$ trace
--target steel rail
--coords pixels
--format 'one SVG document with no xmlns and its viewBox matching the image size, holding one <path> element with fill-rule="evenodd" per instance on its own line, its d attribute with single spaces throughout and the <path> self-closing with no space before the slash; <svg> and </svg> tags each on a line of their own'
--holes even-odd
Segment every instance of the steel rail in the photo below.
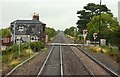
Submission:
<svg viewBox="0 0 120 77">
<path fill-rule="evenodd" d="M 91 71 L 90 70 L 88 67 L 88 66 L 85 65 L 79 58 L 75 52 L 74 53 L 72 48 L 70 48 L 69 44 L 68 46 L 76 56 L 81 63 L 82 63 L 86 70 L 88 70 L 88 72 L 92 75 L 90 76 L 95 77 L 95 74 Z M 67 42 L 67 41 L 64 37 L 65 42 Z"/>
<path fill-rule="evenodd" d="M 60 61 L 61 73 L 61 77 L 63 77 L 63 57 L 61 47 L 61 43 L 60 45 Z"/>
<path fill-rule="evenodd" d="M 76 56 L 80 62 L 81 62 L 85 69 L 88 70 L 88 71 L 92 77 L 95 77 L 95 74 L 87 67 L 89 66 L 87 66 L 82 62 L 78 56 L 70 46 L 68 44 L 68 46 L 71 50 Z"/>
<path fill-rule="evenodd" d="M 39 72 L 38 73 L 37 77 L 39 77 L 39 74 L 40 76 L 42 72 L 50 56 L 52 51 L 53 51 L 53 50 L 55 46 L 53 44 L 52 48 L 49 53 L 42 66 Z"/>
<path fill-rule="evenodd" d="M 9 72 L 4 76 L 7 77 L 11 75 L 15 70 L 27 62 L 37 55 L 39 53 L 37 53 L 35 54 L 26 60 L 19 64 L 15 67 Z"/>
<path fill-rule="evenodd" d="M 47 63 L 48 59 L 49 59 L 52 52 L 55 46 L 54 44 L 52 47 L 52 48 L 49 53 L 42 66 L 39 72 L 38 73 L 37 77 L 39 77 L 44 69 L 44 68 Z M 60 47 L 59 52 L 60 50 L 59 54 L 60 52 L 60 73 L 61 77 L 63 77 L 63 58 L 62 54 L 61 45 L 59 45 Z"/>
<path fill-rule="evenodd" d="M 77 48 L 81 51 L 92 60 L 96 63 L 106 71 L 112 76 L 115 77 L 120 77 L 119 75 L 110 69 L 105 65 L 100 62 L 90 55 L 83 50 L 76 46 L 76 48 Z"/>
</svg>

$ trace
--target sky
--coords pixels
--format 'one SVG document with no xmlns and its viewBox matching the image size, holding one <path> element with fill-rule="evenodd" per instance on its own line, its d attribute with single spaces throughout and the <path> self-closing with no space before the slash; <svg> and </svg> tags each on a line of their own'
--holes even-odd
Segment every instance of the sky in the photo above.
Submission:
<svg viewBox="0 0 120 77">
<path fill-rule="evenodd" d="M 94 3 L 99 4 L 100 2 L 100 0 L 0 0 L 0 28 L 4 28 L 9 27 L 11 22 L 18 19 L 25 20 L 31 20 L 32 18 L 33 13 L 36 12 L 34 13 L 39 13 L 40 19 L 40 21 L 44 22 L 44 24 L 45 22 L 47 27 L 51 27 L 57 30 L 59 29 L 60 30 L 66 30 L 64 29 L 68 28 L 72 26 L 76 26 L 75 27 L 77 26 L 76 23 L 78 19 L 77 15 L 77 11 L 82 10 L 84 6 L 85 6 L 89 3 Z M 120 0 L 101 0 L 102 2 L 102 4 L 106 5 L 111 11 L 114 15 L 114 17 L 118 17 L 118 1 L 120 1 Z"/>
</svg>

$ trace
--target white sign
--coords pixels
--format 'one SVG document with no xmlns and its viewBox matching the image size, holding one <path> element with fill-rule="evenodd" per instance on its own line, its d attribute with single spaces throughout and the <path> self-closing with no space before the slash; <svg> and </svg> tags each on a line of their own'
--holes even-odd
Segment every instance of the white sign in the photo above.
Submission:
<svg viewBox="0 0 120 77">
<path fill-rule="evenodd" d="M 83 34 L 84 40 L 85 40 L 88 33 L 87 30 L 83 30 Z"/>
<path fill-rule="evenodd" d="M 100 42 L 101 45 L 106 45 L 106 39 L 100 39 L 101 44 Z"/>
<path fill-rule="evenodd" d="M 83 34 L 84 40 L 86 38 L 87 34 Z"/>
<path fill-rule="evenodd" d="M 93 33 L 94 40 L 95 39 L 97 38 L 97 33 Z"/>
</svg>

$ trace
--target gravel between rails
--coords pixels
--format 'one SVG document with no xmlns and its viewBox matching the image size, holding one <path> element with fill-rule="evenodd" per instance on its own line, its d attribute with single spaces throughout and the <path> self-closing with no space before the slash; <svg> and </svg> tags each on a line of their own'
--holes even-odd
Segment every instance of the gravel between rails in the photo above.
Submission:
<svg viewBox="0 0 120 77">
<path fill-rule="evenodd" d="M 47 62 L 41 74 L 42 75 L 60 75 L 60 57 L 59 46 L 55 46 L 52 52 L 51 53 L 50 57 L 49 57 Z"/>
<path fill-rule="evenodd" d="M 75 47 L 71 46 L 71 47 L 73 50 L 73 51 L 85 65 L 96 75 L 111 75 L 109 73 L 102 68 L 96 63 L 92 60 L 79 50 Z"/>
<path fill-rule="evenodd" d="M 105 54 L 101 53 L 95 53 L 89 50 L 85 47 L 80 48 L 82 49 L 92 56 L 97 60 L 104 64 L 105 65 L 119 75 L 120 75 L 120 64 L 119 64 L 115 61 L 109 56 Z M 73 40 L 69 39 L 71 38 L 65 37 L 63 38 L 67 40 L 67 42 L 72 43 L 73 43 Z"/>
<path fill-rule="evenodd" d="M 75 75 L 79 75 L 77 76 L 84 75 L 90 75 L 88 71 L 87 69 L 86 71 L 86 69 L 82 64 L 77 57 L 71 50 L 68 46 L 64 46 L 63 48 L 62 46 L 63 56 L 63 65 L 64 71 L 64 75 L 73 75 L 71 76 Z"/>
</svg>

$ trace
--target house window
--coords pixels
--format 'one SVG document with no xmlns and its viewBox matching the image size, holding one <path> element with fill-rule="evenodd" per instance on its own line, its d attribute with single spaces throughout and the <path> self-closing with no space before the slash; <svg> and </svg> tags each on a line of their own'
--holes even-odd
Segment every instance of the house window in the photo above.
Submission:
<svg viewBox="0 0 120 77">
<path fill-rule="evenodd" d="M 33 40 L 34 40 L 34 38 L 30 38 Z"/>
<path fill-rule="evenodd" d="M 19 26 L 18 31 L 20 32 L 24 31 L 24 26 Z"/>
</svg>

